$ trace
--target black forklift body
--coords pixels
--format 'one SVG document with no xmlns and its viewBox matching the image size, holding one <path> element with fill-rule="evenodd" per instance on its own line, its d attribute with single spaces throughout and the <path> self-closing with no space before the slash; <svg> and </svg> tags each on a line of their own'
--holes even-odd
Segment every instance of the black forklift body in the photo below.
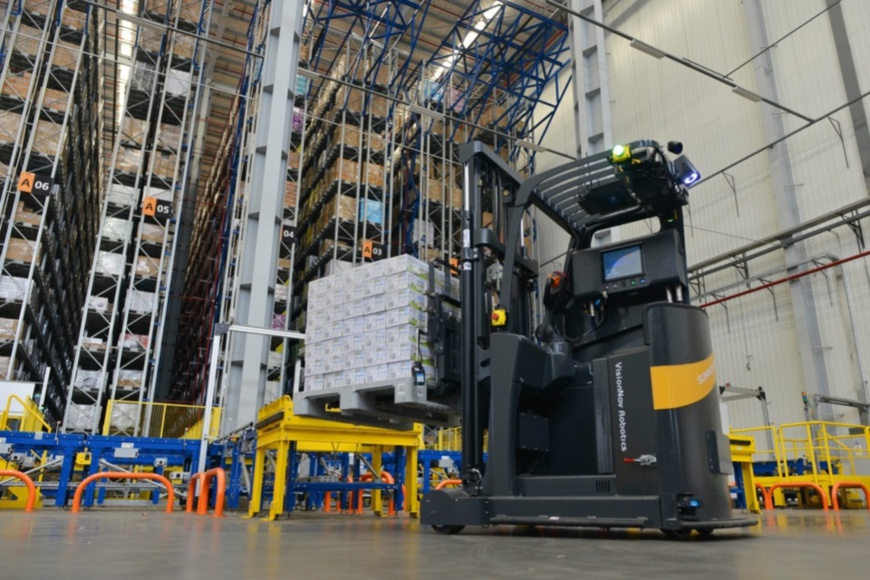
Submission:
<svg viewBox="0 0 870 580">
<path fill-rule="evenodd" d="M 432 491 L 424 496 L 420 520 L 441 532 L 458 532 L 463 526 L 496 524 L 657 528 L 674 535 L 753 525 L 756 520 L 732 515 L 728 478 L 732 471 L 728 439 L 721 432 L 713 352 L 707 315 L 689 304 L 682 212 L 689 194 L 662 148 L 652 140 L 625 145 L 618 162 L 613 154 L 600 154 L 566 164 L 524 181 L 485 146 L 474 142 L 460 147 L 465 174 L 460 283 L 461 322 L 459 347 L 462 432 L 462 488 Z M 544 284 L 537 280 L 538 266 L 522 252 L 522 217 L 532 206 L 549 216 L 571 237 L 562 271 L 552 273 Z M 645 219 L 657 220 L 659 231 L 644 237 L 598 247 L 591 244 L 596 231 Z M 483 194 L 502 201 L 492 230 L 482 227 Z M 532 289 L 543 286 L 544 320 L 533 330 L 531 314 Z M 496 288 L 486 271 L 495 261 L 501 265 L 501 281 Z M 486 463 L 482 452 L 485 431 L 489 441 Z"/>
</svg>

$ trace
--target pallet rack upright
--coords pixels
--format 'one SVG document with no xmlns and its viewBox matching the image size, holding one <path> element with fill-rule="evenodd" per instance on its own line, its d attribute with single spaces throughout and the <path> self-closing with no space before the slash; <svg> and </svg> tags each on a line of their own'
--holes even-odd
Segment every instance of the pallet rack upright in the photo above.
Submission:
<svg viewBox="0 0 870 580">
<path fill-rule="evenodd" d="M 106 400 L 140 401 L 152 400 L 166 307 L 166 289 L 170 283 L 176 230 L 186 188 L 189 157 L 194 140 L 195 110 L 201 88 L 204 43 L 199 38 L 207 33 L 211 12 L 211 0 L 178 1 L 141 0 L 136 8 L 139 24 L 131 27 L 127 46 L 121 48 L 131 56 L 127 75 L 119 74 L 120 96 L 118 135 L 114 144 L 87 293 L 87 313 L 80 326 L 64 424 L 65 431 L 97 433 Z M 114 425 L 128 425 L 138 435 L 140 408 L 135 406 L 114 406 L 115 412 L 129 412 L 137 415 L 111 418 Z"/>
<path fill-rule="evenodd" d="M 6 5 L 0 30 L 0 223 L 0 257 L 0 378 L 37 383 L 35 393 L 50 423 L 58 423 L 66 411 L 65 389 L 71 378 L 73 352 L 85 298 L 85 272 L 91 260 L 96 232 L 102 170 L 100 149 L 102 70 L 100 62 L 104 22 L 102 14 L 86 3 L 57 0 L 15 0 Z M 31 183 L 48 187 L 18 187 L 22 172 L 32 173 Z"/>
</svg>

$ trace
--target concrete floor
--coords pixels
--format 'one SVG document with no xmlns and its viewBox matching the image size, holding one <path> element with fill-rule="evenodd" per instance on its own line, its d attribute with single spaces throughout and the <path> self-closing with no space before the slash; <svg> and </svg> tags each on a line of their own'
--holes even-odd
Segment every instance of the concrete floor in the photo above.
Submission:
<svg viewBox="0 0 870 580">
<path fill-rule="evenodd" d="M 866 512 L 833 513 L 781 511 L 763 515 L 761 527 L 745 531 L 719 532 L 712 539 L 666 540 L 658 531 L 630 532 L 564 529 L 520 530 L 515 528 L 469 529 L 456 536 L 440 536 L 408 519 L 376 519 L 372 517 L 329 514 L 295 514 L 291 520 L 272 522 L 244 519 L 234 514 L 221 519 L 177 513 L 112 509 L 100 509 L 78 514 L 45 509 L 34 514 L 0 511 L 0 578 L 7 580 L 138 578 L 181 580 L 295 578 L 341 580 L 371 578 L 387 579 L 510 578 L 719 578 L 809 578 L 866 579 L 870 536 L 870 515 Z"/>
</svg>

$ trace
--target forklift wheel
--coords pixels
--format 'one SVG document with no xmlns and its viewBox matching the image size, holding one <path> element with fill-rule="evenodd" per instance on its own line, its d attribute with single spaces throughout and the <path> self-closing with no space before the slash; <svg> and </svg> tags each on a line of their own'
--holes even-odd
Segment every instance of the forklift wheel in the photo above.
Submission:
<svg viewBox="0 0 870 580">
<path fill-rule="evenodd" d="M 431 525 L 432 528 L 436 533 L 444 535 L 452 535 L 457 534 L 463 530 L 465 526 L 461 525 L 444 525 L 440 526 L 436 525 Z"/>
<path fill-rule="evenodd" d="M 692 533 L 692 529 L 681 529 L 677 530 L 665 529 L 660 530 L 670 539 L 681 540 L 687 539 Z"/>
</svg>

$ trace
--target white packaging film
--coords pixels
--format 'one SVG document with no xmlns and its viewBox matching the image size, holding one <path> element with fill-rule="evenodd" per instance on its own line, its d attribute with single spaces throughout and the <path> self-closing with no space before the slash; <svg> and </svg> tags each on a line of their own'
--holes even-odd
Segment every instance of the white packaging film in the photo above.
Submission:
<svg viewBox="0 0 870 580">
<path fill-rule="evenodd" d="M 396 257 L 364 265 L 313 281 L 308 286 L 306 332 L 307 342 L 305 358 L 305 391 L 328 390 L 367 383 L 412 377 L 412 364 L 422 361 L 428 382 L 435 379 L 431 346 L 425 335 L 428 279 L 429 265 L 406 254 Z M 438 282 L 439 289 L 445 285 Z"/>
</svg>

